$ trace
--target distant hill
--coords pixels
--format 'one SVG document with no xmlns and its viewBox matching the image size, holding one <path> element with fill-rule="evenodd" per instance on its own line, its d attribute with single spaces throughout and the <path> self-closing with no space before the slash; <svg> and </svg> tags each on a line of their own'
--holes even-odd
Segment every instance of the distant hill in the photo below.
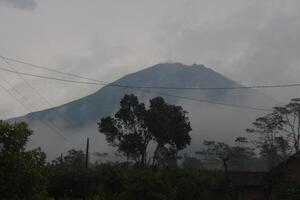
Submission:
<svg viewBox="0 0 300 200">
<path fill-rule="evenodd" d="M 75 143 L 82 142 L 82 138 L 86 136 L 95 137 L 94 142 L 94 151 L 109 151 L 110 148 L 106 145 L 103 137 L 97 131 L 97 123 L 102 117 L 110 115 L 116 111 L 119 107 L 119 103 L 124 94 L 133 93 L 137 95 L 141 101 L 147 103 L 150 98 L 157 96 L 164 96 L 167 101 L 174 104 L 180 104 L 188 111 L 194 131 L 193 146 L 197 146 L 196 142 L 200 143 L 201 139 L 217 138 L 221 140 L 230 140 L 233 136 L 244 134 L 243 132 L 257 116 L 264 114 L 264 111 L 256 111 L 197 102 L 163 95 L 165 94 L 188 97 L 196 99 L 203 99 L 216 102 L 235 104 L 266 108 L 270 108 L 278 103 L 268 96 L 258 91 L 250 89 L 242 90 L 187 90 L 143 89 L 134 89 L 109 86 L 105 86 L 93 94 L 87 96 L 60 106 L 28 114 L 28 115 L 14 119 L 18 121 L 22 120 L 28 122 L 35 132 L 35 134 L 32 140 L 32 145 L 40 145 L 54 156 L 59 152 L 69 147 L 59 136 L 54 136 L 53 131 L 43 125 L 38 119 L 48 123 L 49 127 L 55 125 L 68 138 Z M 115 84 L 131 86 L 180 87 L 226 87 L 241 86 L 240 84 L 202 65 L 193 65 L 189 66 L 178 63 L 161 63 L 145 69 L 125 76 L 114 82 Z"/>
</svg>

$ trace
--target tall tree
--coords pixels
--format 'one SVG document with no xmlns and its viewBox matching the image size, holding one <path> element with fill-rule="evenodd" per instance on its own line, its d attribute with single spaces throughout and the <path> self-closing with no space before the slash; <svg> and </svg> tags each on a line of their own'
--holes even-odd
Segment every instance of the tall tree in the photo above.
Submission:
<svg viewBox="0 0 300 200">
<path fill-rule="evenodd" d="M 189 134 L 192 129 L 189 120 L 187 116 L 187 112 L 180 106 L 172 105 L 166 103 L 162 97 L 157 97 L 150 100 L 150 108 L 148 112 L 147 119 L 147 123 L 149 130 L 152 134 L 154 140 L 156 144 L 156 147 L 153 158 L 153 163 L 158 162 L 160 158 L 163 159 L 165 158 L 168 159 L 172 158 L 176 160 L 177 155 L 178 151 L 183 149 L 190 144 L 191 138 Z"/>
<path fill-rule="evenodd" d="M 273 159 L 275 163 L 285 158 L 292 152 L 298 152 L 300 149 L 300 98 L 296 98 L 291 100 L 287 105 L 274 107 L 272 112 L 262 117 L 257 118 L 252 124 L 253 128 L 245 129 L 249 132 L 259 133 L 260 135 L 258 142 L 258 145 L 261 150 L 261 153 L 266 156 Z"/>
<path fill-rule="evenodd" d="M 156 144 L 156 148 L 153 159 L 153 165 L 163 156 L 166 156 L 176 158 L 178 151 L 184 148 L 189 144 L 191 139 L 189 133 L 192 130 L 187 116 L 187 112 L 182 109 L 182 107 L 173 105 L 167 104 L 161 96 L 150 100 L 150 108 L 146 109 L 144 104 L 139 102 L 137 97 L 133 95 L 125 95 L 120 103 L 120 110 L 112 117 L 108 117 L 102 118 L 98 124 L 100 132 L 106 136 L 106 139 L 110 145 L 117 147 L 118 151 L 137 163 L 139 164 L 146 165 L 148 161 L 147 152 L 149 144 L 152 142 Z"/>
<path fill-rule="evenodd" d="M 146 164 L 147 158 L 147 148 L 152 138 L 151 133 L 147 129 L 145 120 L 146 116 L 146 109 L 144 104 L 139 102 L 137 97 L 133 95 L 125 95 L 122 99 L 120 103 L 120 110 L 112 117 L 108 117 L 102 118 L 98 124 L 100 132 L 104 134 L 108 143 L 113 146 L 117 147 L 118 151 L 123 154 L 129 159 L 133 160 L 137 163 L 142 165 Z"/>
</svg>

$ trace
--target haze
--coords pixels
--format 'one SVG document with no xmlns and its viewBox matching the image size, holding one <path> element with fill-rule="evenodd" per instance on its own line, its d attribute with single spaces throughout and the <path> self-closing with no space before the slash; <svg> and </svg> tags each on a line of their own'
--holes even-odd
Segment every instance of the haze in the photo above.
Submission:
<svg viewBox="0 0 300 200">
<path fill-rule="evenodd" d="M 124 75 L 160 62 L 171 61 L 182 62 L 186 64 L 196 63 L 205 65 L 245 85 L 258 84 L 277 84 L 298 82 L 300 71 L 298 54 L 300 46 L 298 38 L 300 28 L 299 20 L 300 3 L 296 1 L 264 1 L 254 0 L 250 1 L 240 0 L 219 1 L 189 0 L 142 1 L 138 0 L 122 1 L 102 1 L 98 0 L 84 1 L 74 0 L 70 1 L 52 0 L 37 1 L 33 0 L 0 0 L 0 51 L 2 55 L 20 59 L 34 63 L 107 81 L 112 81 Z M 67 84 L 28 78 L 37 88 L 44 95 L 55 105 L 61 104 L 96 91 L 100 87 Z M 44 104 L 13 74 L 1 72 L 2 76 L 9 77 L 9 81 L 22 92 L 24 100 L 31 104 L 33 110 L 39 110 L 48 106 Z M 7 118 L 23 114 L 27 112 L 1 91 L 1 118 Z M 275 89 L 264 91 L 284 103 L 299 93 L 299 88 L 284 90 Z M 34 70 L 23 65 L 13 64 L 19 70 L 43 74 L 44 72 Z M 2 61 L 1 66 L 7 65 Z"/>
</svg>

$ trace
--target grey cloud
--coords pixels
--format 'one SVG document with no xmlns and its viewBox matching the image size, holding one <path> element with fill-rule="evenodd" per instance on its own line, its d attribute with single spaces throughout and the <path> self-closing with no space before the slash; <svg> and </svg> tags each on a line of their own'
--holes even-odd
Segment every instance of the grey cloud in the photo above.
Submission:
<svg viewBox="0 0 300 200">
<path fill-rule="evenodd" d="M 11 6 L 15 8 L 22 9 L 32 10 L 36 8 L 37 4 L 35 0 L 0 0 L 0 3 L 4 4 L 8 6 Z"/>
<path fill-rule="evenodd" d="M 281 2 L 283 0 L 265 1 L 255 0 L 251 1 L 231 0 L 219 2 L 203 0 L 182 0 L 151 1 L 147 2 L 135 1 L 128 3 L 117 3 L 94 1 L 87 5 L 82 1 L 74 1 L 74 6 L 70 7 L 66 1 L 45 0 L 40 2 L 35 11 L 35 15 L 28 15 L 21 12 L 11 16 L 10 11 L 5 9 L 1 10 L 1 23 L 3 27 L 0 32 L 2 54 L 12 57 L 21 58 L 29 62 L 52 67 L 62 71 L 70 72 L 107 81 L 112 81 L 124 75 L 158 63 L 168 61 L 203 64 L 243 84 L 275 84 L 299 82 L 300 71 L 299 64 L 300 41 L 297 36 L 300 31 L 300 2 L 296 1 Z M 64 103 L 86 95 L 97 90 L 99 88 L 77 85 L 71 85 L 26 77 L 55 105 Z M 20 8 L 34 9 L 36 5 L 36 0 L 0 0 L 0 3 Z M 283 90 L 269 90 L 274 98 L 285 101 L 295 96 L 295 92 L 300 93 L 297 89 Z M 20 66 L 17 70 L 35 73 L 47 73 Z M 19 106 L 11 106 L 12 115 L 18 115 L 21 110 Z M 41 101 L 32 97 L 34 93 L 21 89 L 31 98 L 32 102 Z M 17 88 L 22 88 L 22 83 L 15 78 L 13 82 Z M 58 74 L 49 74 L 55 76 Z"/>
<path fill-rule="evenodd" d="M 187 17 L 184 21 L 175 22 L 170 27 L 164 25 L 165 29 L 161 36 L 160 40 L 166 48 L 166 56 L 171 60 L 177 60 L 187 63 L 202 63 L 212 67 L 236 80 L 246 84 L 268 84 L 297 82 L 300 72 L 299 63 L 300 41 L 298 37 L 300 31 L 299 12 L 299 3 L 295 2 L 290 2 L 283 6 L 277 0 L 272 3 L 274 4 L 257 2 L 246 6 L 238 11 L 225 16 L 223 19 L 215 20 L 207 20 L 197 26 L 197 23 L 190 25 L 194 18 L 199 19 L 199 15 L 195 14 Z M 284 94 L 278 95 L 278 89 L 276 95 L 281 96 L 292 96 Z M 297 89 L 290 93 L 300 92 Z"/>
<path fill-rule="evenodd" d="M 37 7 L 37 0 L 0 0 L 0 4 L 20 9 L 35 10 L 35 15 L 29 15 L 23 11 L 11 14 L 10 9 L 1 9 L 0 15 L 2 28 L 0 32 L 1 53 L 7 56 L 22 59 L 29 62 L 106 81 L 112 81 L 121 76 L 164 61 L 182 62 L 188 64 L 196 63 L 205 65 L 239 82 L 246 84 L 267 84 L 298 83 L 300 74 L 300 41 L 298 37 L 300 30 L 300 2 L 276 0 L 271 1 L 251 0 L 253 1 L 233 0 L 221 1 L 195 0 L 135 1 L 118 3 L 111 1 L 94 1 L 87 3 L 80 0 L 73 0 L 71 8 L 68 1 L 52 0 L 41 1 Z M 213 137 L 232 140 L 228 136 L 236 136 L 242 134 L 244 129 L 257 117 L 256 113 L 252 113 L 224 108 L 201 106 L 195 108 L 195 104 L 188 104 L 183 107 L 199 115 L 194 115 L 191 119 L 195 134 L 199 134 L 202 138 L 196 139 L 194 145 L 200 144 L 200 139 Z M 57 105 L 82 97 L 99 89 L 95 87 L 55 82 L 26 77 L 52 104 Z M 24 102 L 36 111 L 47 106 L 17 77 L 7 74 L 11 83 L 23 93 L 18 97 L 25 96 Z M 62 152 L 66 149 L 56 149 L 67 145 L 57 136 L 44 133 L 46 135 L 34 135 L 32 140 L 38 147 L 41 143 L 50 154 L 50 158 L 57 156 L 57 151 Z M 25 110 L 6 94 L 0 90 L 3 100 L 0 104 L 1 111 L 0 116 L 6 118 L 24 114 Z M 300 88 L 263 90 L 280 101 L 285 101 L 300 94 Z M 57 74 L 34 70 L 23 65 L 19 65 L 17 70 L 32 73 L 63 77 Z M 99 138 L 98 143 L 92 146 L 103 152 L 107 151 L 103 138 Z M 99 135 L 96 127 L 77 132 Z M 84 141 L 81 136 L 74 135 L 71 142 L 78 143 Z M 260 102 L 254 103 L 253 99 L 249 98 L 245 105 L 255 105 L 261 107 Z M 225 134 L 222 127 L 232 127 L 237 129 Z M 214 119 L 223 126 L 215 127 L 209 126 Z M 41 127 L 35 133 L 40 134 L 45 127 Z M 0 83 L 8 87 L 1 79 Z"/>
</svg>

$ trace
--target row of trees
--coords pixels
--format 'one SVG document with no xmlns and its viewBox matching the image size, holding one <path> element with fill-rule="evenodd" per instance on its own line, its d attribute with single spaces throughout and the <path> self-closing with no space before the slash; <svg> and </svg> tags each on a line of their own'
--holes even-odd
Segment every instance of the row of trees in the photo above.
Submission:
<svg viewBox="0 0 300 200">
<path fill-rule="evenodd" d="M 143 103 L 139 103 L 138 98 L 133 95 L 125 95 L 120 104 L 120 110 L 112 117 L 103 118 L 99 123 L 99 131 L 105 135 L 108 143 L 117 148 L 118 152 L 126 156 L 128 160 L 144 166 L 148 164 L 157 165 L 163 162 L 175 162 L 178 156 L 178 152 L 190 144 L 191 139 L 189 133 L 191 129 L 190 123 L 187 117 L 187 112 L 180 107 L 166 103 L 162 97 L 151 98 L 148 110 Z M 299 151 L 300 135 L 300 98 L 292 99 L 287 105 L 274 107 L 271 113 L 256 119 L 252 124 L 251 128 L 245 129 L 249 133 L 254 133 L 258 134 L 255 140 L 250 140 L 245 137 L 239 137 L 230 145 L 223 142 L 209 141 L 204 141 L 202 150 L 197 152 L 198 157 L 206 163 L 214 163 L 221 160 L 225 168 L 228 161 L 232 169 L 244 169 L 243 165 L 249 167 L 249 160 L 255 162 L 264 162 L 259 167 L 269 168 L 277 164 L 292 154 Z M 155 145 L 155 149 L 152 153 L 152 157 L 148 158 L 149 144 Z"/>
<path fill-rule="evenodd" d="M 300 133 L 300 98 L 293 99 L 287 104 L 283 106 L 278 106 L 273 108 L 272 112 L 256 119 L 252 124 L 251 128 L 246 129 L 246 131 L 256 138 L 251 140 L 244 136 L 236 138 L 230 145 L 223 142 L 211 141 L 204 141 L 202 150 L 195 152 L 200 162 L 201 160 L 203 165 L 208 165 L 208 168 L 220 168 L 220 166 L 236 171 L 237 170 L 267 170 L 273 167 L 289 157 L 291 155 L 299 151 Z"/>
<path fill-rule="evenodd" d="M 178 152 L 190 144 L 191 140 L 190 134 L 191 126 L 186 113 L 182 107 L 166 103 L 163 98 L 157 97 L 151 100 L 148 108 L 133 95 L 125 95 L 120 104 L 120 109 L 114 116 L 102 118 L 98 124 L 100 132 L 105 135 L 108 143 L 116 148 L 119 153 L 127 158 L 127 162 L 121 163 L 91 164 L 89 169 L 85 169 L 85 155 L 83 151 L 70 150 L 66 155 L 62 155 L 50 163 L 46 162 L 46 154 L 39 148 L 31 150 L 26 150 L 26 144 L 32 132 L 24 122 L 11 124 L 0 120 L 0 189 L 1 199 L 46 199 L 50 197 L 57 199 L 69 198 L 76 199 L 100 199 L 104 200 L 127 199 L 230 199 L 232 194 L 231 188 L 226 186 L 226 180 L 222 168 L 234 171 L 240 170 L 258 170 L 254 168 L 249 169 L 249 166 L 256 166 L 263 161 L 270 167 L 275 165 L 293 153 L 299 151 L 300 123 L 300 99 L 294 99 L 287 105 L 274 108 L 272 112 L 255 120 L 252 127 L 246 130 L 250 133 L 259 133 L 257 139 L 251 141 L 245 137 L 239 137 L 231 144 L 214 141 L 204 141 L 201 150 L 197 151 L 194 158 L 185 153 L 181 167 L 175 165 L 178 158 Z M 97 153 L 101 156 L 107 156 L 107 154 Z"/>
<path fill-rule="evenodd" d="M 62 163 L 58 164 L 52 163 L 49 168 L 50 174 L 47 187 L 49 196 L 59 199 L 65 198 L 76 199 L 123 200 L 165 200 L 169 199 L 180 200 L 211 199 L 230 199 L 232 190 L 226 190 L 224 176 L 222 172 L 195 169 L 191 168 L 167 167 L 159 167 L 159 168 L 131 166 L 126 163 L 110 163 L 94 164 L 88 169 L 84 169 L 77 165 L 74 166 Z"/>
<path fill-rule="evenodd" d="M 0 120 L 0 141 L 1 145 L 0 152 L 0 199 L 10 200 L 73 199 L 114 200 L 164 200 L 168 199 L 183 200 L 206 199 L 230 199 L 231 191 L 224 190 L 224 178 L 222 172 L 217 172 L 187 168 L 169 167 L 140 167 L 138 164 L 133 166 L 128 163 L 117 163 L 95 164 L 91 163 L 90 168 L 85 169 L 85 153 L 81 150 L 71 150 L 65 155 L 61 155 L 50 163 L 46 163 L 46 155 L 39 148 L 27 151 L 25 147 L 32 132 L 25 123 L 18 123 L 10 124 Z"/>
</svg>

